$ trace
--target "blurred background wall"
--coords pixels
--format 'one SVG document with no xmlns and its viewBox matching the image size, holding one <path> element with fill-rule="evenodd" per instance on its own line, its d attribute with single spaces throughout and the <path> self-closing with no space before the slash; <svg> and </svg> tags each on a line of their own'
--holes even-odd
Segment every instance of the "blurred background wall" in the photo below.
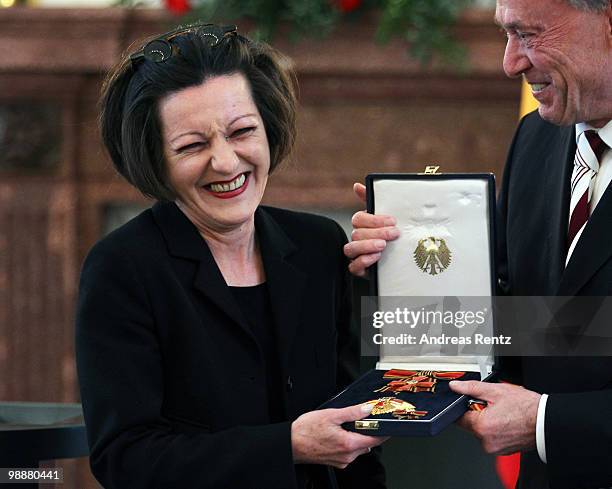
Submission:
<svg viewBox="0 0 612 489">
<path fill-rule="evenodd" d="M 68 9 L 15 7 L 0 9 L 0 400 L 75 402 L 78 398 L 73 346 L 73 317 L 80 265 L 89 247 L 107 232 L 150 204 L 114 174 L 98 138 L 96 102 L 103 74 L 134 39 L 171 28 L 177 21 L 163 10 L 130 10 L 122 8 Z M 501 68 L 505 39 L 492 22 L 492 9 L 470 9 L 461 17 L 455 32 L 467 47 L 470 70 L 464 71 L 439 64 L 425 69 L 407 55 L 405 45 L 397 41 L 381 46 L 374 43 L 374 20 L 342 23 L 329 38 L 294 43 L 281 35 L 272 43 L 293 58 L 298 71 L 301 101 L 298 148 L 291 162 L 271 177 L 264 202 L 269 204 L 332 215 L 350 231 L 350 215 L 361 206 L 350 190 L 354 181 L 362 181 L 368 172 L 418 172 L 434 162 L 447 172 L 493 172 L 500 182 L 505 156 L 518 116 L 520 82 L 506 79 Z M 453 427 L 432 440 L 391 440 L 384 455 L 390 474 L 389 489 L 409 487 L 439 489 L 499 486 L 491 458 L 481 454 L 477 441 Z M 84 460 L 57 462 L 65 469 L 64 489 L 97 487 Z"/>
</svg>

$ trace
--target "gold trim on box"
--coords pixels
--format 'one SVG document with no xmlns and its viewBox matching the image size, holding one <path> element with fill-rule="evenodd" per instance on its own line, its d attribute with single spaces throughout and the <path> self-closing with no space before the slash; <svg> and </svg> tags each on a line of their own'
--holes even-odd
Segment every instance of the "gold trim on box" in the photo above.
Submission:
<svg viewBox="0 0 612 489">
<path fill-rule="evenodd" d="M 361 430 L 378 430 L 379 428 L 379 422 L 374 420 L 357 420 L 359 421 L 355 421 L 355 428 Z"/>
</svg>

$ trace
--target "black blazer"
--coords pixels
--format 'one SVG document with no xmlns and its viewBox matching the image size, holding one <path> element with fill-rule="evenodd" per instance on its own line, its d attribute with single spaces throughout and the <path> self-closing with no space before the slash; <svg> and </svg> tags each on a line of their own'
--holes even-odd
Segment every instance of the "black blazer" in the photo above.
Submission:
<svg viewBox="0 0 612 489">
<path fill-rule="evenodd" d="M 292 459 L 290 421 L 321 404 L 355 376 L 358 357 L 350 338 L 350 293 L 342 247 L 347 239 L 339 226 L 327 218 L 260 206 L 255 215 L 256 232 L 260 243 L 280 355 L 278 375 L 285 387 L 283 398 L 272 400 L 282 405 L 287 421 L 270 425 L 267 394 L 261 352 L 206 244 L 193 225 L 174 204 L 157 204 L 94 245 L 82 269 L 76 324 L 76 347 L 79 381 L 90 447 L 92 472 L 106 489 L 209 488 L 287 489 L 297 487 L 296 472 Z M 374 454 L 360 458 L 338 477 L 343 487 L 384 487 L 382 468 Z M 332 487 L 332 471 L 320 466 L 305 466 L 318 487 Z"/>
<path fill-rule="evenodd" d="M 559 127 L 543 121 L 536 111 L 523 119 L 516 133 L 509 154 L 499 201 L 498 229 L 500 286 L 505 293 L 521 296 L 612 296 L 612 187 L 608 188 L 595 209 L 566 269 L 565 264 L 570 192 L 570 180 L 576 146 L 574 127 Z M 612 487 L 612 350 L 609 357 L 525 357 L 517 361 L 519 381 L 529 389 L 550 395 L 546 407 L 545 429 L 547 465 L 541 463 L 536 452 L 522 454 L 520 488 L 569 488 Z"/>
</svg>

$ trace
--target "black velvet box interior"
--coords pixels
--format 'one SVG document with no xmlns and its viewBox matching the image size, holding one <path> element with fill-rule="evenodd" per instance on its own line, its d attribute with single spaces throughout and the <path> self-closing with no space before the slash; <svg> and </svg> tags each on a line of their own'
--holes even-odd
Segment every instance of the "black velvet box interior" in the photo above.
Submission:
<svg viewBox="0 0 612 489">
<path fill-rule="evenodd" d="M 387 370 L 370 370 L 343 391 L 320 407 L 320 409 L 345 407 L 387 397 L 395 398 L 408 402 L 414 406 L 416 410 L 428 413 L 415 419 L 398 419 L 391 413 L 386 414 L 370 415 L 359 422 L 344 423 L 343 427 L 348 430 L 375 436 L 428 436 L 435 435 L 462 415 L 468 409 L 468 399 L 451 391 L 448 385 L 450 381 L 437 379 L 434 392 L 374 392 L 389 383 L 392 379 L 382 378 Z M 456 380 L 481 380 L 478 372 L 465 372 L 463 376 Z"/>
</svg>

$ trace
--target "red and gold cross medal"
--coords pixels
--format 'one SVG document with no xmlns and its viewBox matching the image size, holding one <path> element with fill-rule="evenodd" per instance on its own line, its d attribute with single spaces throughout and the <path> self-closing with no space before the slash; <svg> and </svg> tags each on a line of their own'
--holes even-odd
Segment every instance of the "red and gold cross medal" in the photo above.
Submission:
<svg viewBox="0 0 612 489">
<path fill-rule="evenodd" d="M 447 372 L 429 371 L 421 370 L 417 371 L 397 369 L 393 369 L 386 372 L 382 377 L 388 379 L 396 379 L 381 388 L 373 392 L 385 392 L 389 391 L 394 392 L 435 392 L 435 387 L 438 380 L 455 380 L 462 377 L 465 373 L 463 372 Z"/>
<path fill-rule="evenodd" d="M 416 407 L 412 404 L 397 398 L 388 397 L 381 398 L 369 401 L 366 403 L 373 405 L 371 415 L 391 414 L 398 419 L 415 419 L 427 415 L 427 411 L 422 411 L 416 410 Z"/>
</svg>

